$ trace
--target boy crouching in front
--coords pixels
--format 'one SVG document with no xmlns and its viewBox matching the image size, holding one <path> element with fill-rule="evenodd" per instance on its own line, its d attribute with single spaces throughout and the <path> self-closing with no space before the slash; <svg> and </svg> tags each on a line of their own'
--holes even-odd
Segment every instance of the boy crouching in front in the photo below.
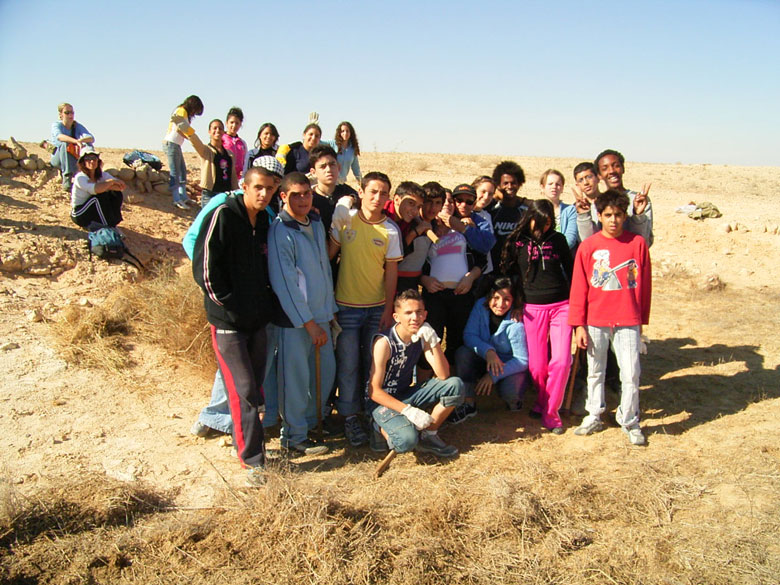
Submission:
<svg viewBox="0 0 780 585">
<path fill-rule="evenodd" d="M 372 351 L 372 365 L 368 389 L 368 410 L 372 418 L 371 448 L 379 453 L 389 446 L 400 454 L 414 449 L 441 457 L 455 457 L 458 453 L 457 447 L 445 444 L 436 431 L 455 408 L 464 401 L 464 384 L 458 377 L 449 377 L 449 366 L 441 347 L 440 340 L 431 326 L 425 322 L 427 313 L 419 291 L 409 289 L 400 293 L 394 301 L 393 326 L 375 335 Z M 413 370 L 424 350 L 435 377 L 419 385 L 412 385 Z M 422 409 L 434 404 L 431 414 Z"/>
</svg>

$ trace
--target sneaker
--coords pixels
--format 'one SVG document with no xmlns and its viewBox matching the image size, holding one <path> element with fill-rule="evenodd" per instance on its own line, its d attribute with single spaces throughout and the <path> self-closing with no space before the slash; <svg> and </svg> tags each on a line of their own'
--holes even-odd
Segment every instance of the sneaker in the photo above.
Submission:
<svg viewBox="0 0 780 585">
<path fill-rule="evenodd" d="M 247 486 L 255 488 L 262 487 L 266 485 L 267 479 L 264 466 L 256 466 L 248 469 L 245 482 Z"/>
<path fill-rule="evenodd" d="M 596 432 L 603 430 L 603 424 L 598 418 L 594 418 L 586 417 L 581 424 L 574 432 L 575 435 L 582 436 L 590 435 Z"/>
<path fill-rule="evenodd" d="M 563 435 L 565 432 L 563 428 L 564 427 L 554 427 L 556 428 L 549 429 L 552 434 L 557 435 Z"/>
<path fill-rule="evenodd" d="M 384 453 L 388 451 L 389 447 L 387 441 L 382 434 L 376 422 L 372 422 L 372 432 L 370 436 L 370 446 L 371 450 L 377 453 Z"/>
<path fill-rule="evenodd" d="M 420 452 L 426 453 L 430 453 L 439 457 L 449 458 L 458 455 L 458 449 L 452 445 L 448 445 L 439 437 L 437 433 L 427 433 L 423 432 L 420 436 L 419 440 L 415 449 Z"/>
<path fill-rule="evenodd" d="M 461 423 L 468 419 L 477 415 L 477 409 L 475 405 L 476 404 L 464 402 L 455 408 L 450 414 L 447 420 L 450 424 L 456 425 Z"/>
<path fill-rule="evenodd" d="M 299 443 L 293 444 L 282 444 L 281 451 L 289 456 L 305 455 L 309 456 L 314 455 L 321 455 L 326 453 L 330 450 L 326 445 L 319 443 L 307 438 Z"/>
<path fill-rule="evenodd" d="M 345 418 L 344 427 L 344 431 L 349 444 L 354 447 L 359 447 L 369 442 L 369 438 L 367 434 L 356 415 Z"/>
<path fill-rule="evenodd" d="M 190 432 L 191 434 L 198 437 L 205 438 L 211 433 L 212 429 L 198 420 L 191 426 Z"/>
<path fill-rule="evenodd" d="M 628 428 L 626 427 L 622 427 L 624 433 L 626 433 L 628 437 L 631 444 L 637 446 L 642 446 L 646 445 L 646 439 L 638 425 L 633 427 Z"/>
<path fill-rule="evenodd" d="M 173 203 L 174 207 L 175 207 L 181 210 L 188 210 L 189 208 L 187 204 L 183 201 L 176 201 Z"/>
</svg>

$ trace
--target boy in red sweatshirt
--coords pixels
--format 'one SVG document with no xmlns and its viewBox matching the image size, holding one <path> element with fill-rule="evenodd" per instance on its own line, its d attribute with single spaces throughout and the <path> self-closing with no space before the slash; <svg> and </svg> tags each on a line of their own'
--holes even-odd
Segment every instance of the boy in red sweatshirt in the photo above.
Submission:
<svg viewBox="0 0 780 585">
<path fill-rule="evenodd" d="M 627 218 L 629 200 L 626 195 L 615 190 L 610 190 L 596 197 L 595 205 L 602 227 L 601 231 L 586 239 L 578 248 L 574 264 L 569 304 L 569 325 L 575 327 L 575 339 L 579 348 L 587 350 L 588 368 L 586 409 L 588 414 L 574 433 L 578 435 L 589 435 L 604 428 L 600 418 L 605 409 L 604 383 L 607 349 L 611 343 L 617 357 L 621 381 L 621 400 L 615 417 L 633 445 L 646 445 L 646 440 L 639 426 L 639 386 L 640 366 L 639 355 L 641 326 L 648 323 L 651 303 L 651 267 L 647 244 L 642 237 L 623 229 Z"/>
</svg>

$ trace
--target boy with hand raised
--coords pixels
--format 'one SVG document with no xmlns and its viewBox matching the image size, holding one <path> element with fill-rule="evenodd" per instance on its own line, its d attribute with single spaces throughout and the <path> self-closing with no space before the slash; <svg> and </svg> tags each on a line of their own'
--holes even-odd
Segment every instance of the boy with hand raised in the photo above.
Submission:
<svg viewBox="0 0 780 585">
<path fill-rule="evenodd" d="M 652 206 L 648 196 L 651 184 L 645 184 L 640 192 L 628 190 L 623 186 L 623 176 L 625 172 L 625 160 L 622 154 L 616 150 L 608 149 L 599 154 L 589 169 L 586 162 L 575 166 L 575 178 L 577 185 L 574 190 L 576 200 L 578 233 L 582 242 L 600 229 L 597 214 L 592 205 L 598 195 L 598 179 L 605 182 L 607 188 L 626 195 L 630 202 L 625 229 L 643 237 L 649 248 L 653 243 L 653 215 Z M 588 173 L 598 175 L 594 187 L 594 180 Z M 582 177 L 582 184 L 578 178 L 578 175 Z M 576 169 L 581 169 L 580 174 Z"/>
<path fill-rule="evenodd" d="M 325 233 L 320 215 L 311 209 L 313 194 L 307 177 L 298 171 L 285 176 L 280 189 L 280 196 L 285 205 L 269 230 L 268 246 L 270 281 L 290 324 L 277 327 L 277 372 L 280 410 L 283 421 L 280 438 L 282 449 L 295 454 L 316 455 L 327 453 L 328 447 L 309 440 L 307 433 L 316 421 L 316 389 L 315 352 L 320 351 L 321 387 L 329 392 L 335 377 L 335 359 L 329 323 L 337 310 L 333 290 Z"/>
<path fill-rule="evenodd" d="M 400 454 L 414 449 L 441 457 L 455 457 L 458 453 L 457 447 L 445 444 L 436 431 L 455 408 L 464 401 L 464 384 L 458 377 L 449 377 L 449 366 L 441 347 L 439 338 L 431 326 L 425 322 L 427 313 L 419 291 L 409 289 L 402 292 L 395 298 L 393 318 L 396 324 L 374 336 L 370 382 L 368 389 L 368 410 L 372 418 L 371 449 L 378 452 L 387 450 L 388 446 Z M 413 370 L 423 352 L 433 369 L 435 376 L 420 385 L 412 385 Z M 434 404 L 431 414 L 422 410 Z"/>
</svg>

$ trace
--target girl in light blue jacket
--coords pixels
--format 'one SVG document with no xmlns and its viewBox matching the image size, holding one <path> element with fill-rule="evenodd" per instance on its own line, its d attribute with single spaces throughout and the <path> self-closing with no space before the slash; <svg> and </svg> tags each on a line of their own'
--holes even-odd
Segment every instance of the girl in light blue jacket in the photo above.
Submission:
<svg viewBox="0 0 780 585">
<path fill-rule="evenodd" d="M 491 286 L 486 296 L 475 303 L 464 331 L 464 345 L 457 350 L 455 362 L 458 376 L 464 381 L 466 389 L 466 401 L 452 413 L 448 421 L 457 424 L 477 414 L 476 395 L 488 395 L 494 388 L 512 411 L 520 410 L 527 381 L 528 356 L 524 326 L 521 322 L 514 321 L 511 316 L 515 297 L 511 280 L 505 277 L 498 277 Z"/>
</svg>

